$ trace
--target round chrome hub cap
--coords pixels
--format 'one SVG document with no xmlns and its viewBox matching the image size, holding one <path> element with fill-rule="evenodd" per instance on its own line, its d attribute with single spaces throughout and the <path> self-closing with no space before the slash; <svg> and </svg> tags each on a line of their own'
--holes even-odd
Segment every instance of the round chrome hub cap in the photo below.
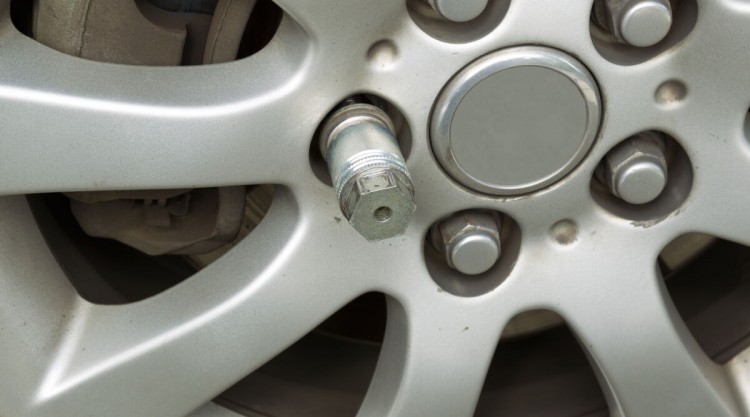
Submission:
<svg viewBox="0 0 750 417">
<path fill-rule="evenodd" d="M 433 149 L 442 166 L 456 181 L 476 191 L 496 195 L 515 195 L 535 191 L 553 183 L 566 175 L 583 159 L 596 137 L 601 117 L 601 100 L 595 81 L 584 65 L 571 56 L 551 48 L 527 46 L 508 49 L 490 54 L 474 62 L 456 75 L 443 91 L 434 108 L 431 130 Z"/>
</svg>

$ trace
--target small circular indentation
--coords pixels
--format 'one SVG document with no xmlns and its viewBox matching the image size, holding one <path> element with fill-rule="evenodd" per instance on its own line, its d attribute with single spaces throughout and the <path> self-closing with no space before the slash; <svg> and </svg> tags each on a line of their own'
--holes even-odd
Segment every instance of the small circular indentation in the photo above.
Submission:
<svg viewBox="0 0 750 417">
<path fill-rule="evenodd" d="M 392 209 L 388 207 L 384 206 L 383 206 L 376 209 L 373 214 L 374 219 L 379 222 L 383 223 L 388 222 L 391 218 L 393 214 Z"/>
<path fill-rule="evenodd" d="M 550 229 L 550 233 L 554 240 L 558 243 L 562 245 L 569 245 L 577 241 L 578 237 L 578 229 L 577 225 L 574 221 L 565 219 L 567 220 L 562 220 L 554 224 Z"/>
<path fill-rule="evenodd" d="M 678 80 L 670 80 L 663 83 L 656 89 L 655 96 L 656 102 L 662 105 L 674 105 L 684 100 L 688 92 L 687 86 L 682 82 Z"/>
<path fill-rule="evenodd" d="M 398 49 L 394 42 L 387 40 L 382 40 L 373 44 L 369 49 L 367 53 L 367 58 L 375 69 L 385 69 L 391 66 L 398 58 Z"/>
</svg>

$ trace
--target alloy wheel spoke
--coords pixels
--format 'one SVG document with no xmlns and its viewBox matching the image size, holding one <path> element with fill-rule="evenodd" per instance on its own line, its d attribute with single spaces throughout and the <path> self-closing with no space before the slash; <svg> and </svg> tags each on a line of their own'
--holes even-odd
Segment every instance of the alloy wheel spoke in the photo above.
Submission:
<svg viewBox="0 0 750 417">
<path fill-rule="evenodd" d="M 718 93 L 725 100 L 733 100 L 736 95 L 745 99 L 750 92 L 750 78 L 746 70 L 750 62 L 747 43 L 742 41 L 750 37 L 750 9 L 743 2 L 698 0 L 699 16 L 693 32 L 682 48 L 679 56 L 675 57 L 671 64 L 674 70 L 689 77 L 688 82 L 701 88 Z M 717 115 L 723 114 L 711 107 L 705 107 L 706 113 Z M 702 90 L 699 95 L 705 95 Z M 713 100 L 707 103 L 717 103 Z M 722 61 L 722 65 L 715 64 Z"/>
<path fill-rule="evenodd" d="M 741 403 L 746 415 L 750 414 L 750 396 L 743 394 L 750 391 L 750 348 L 747 348 L 725 364 L 726 371 L 731 375 L 736 391 L 741 394 L 738 395 L 738 399 Z"/>
<path fill-rule="evenodd" d="M 331 47 L 337 45 L 325 42 L 345 40 L 349 48 L 354 47 L 360 42 L 373 42 L 391 34 L 408 19 L 405 2 L 400 0 L 383 0 L 375 2 L 364 0 L 323 0 L 312 2 L 301 0 L 273 0 L 296 21 L 319 43 L 318 47 Z"/>
<path fill-rule="evenodd" d="M 220 260 L 171 290 L 137 303 L 120 306 L 100 306 L 79 300 L 62 332 L 60 341 L 51 363 L 23 415 L 36 416 L 81 415 L 90 412 L 99 415 L 181 416 L 209 400 L 303 336 L 339 308 L 365 291 L 368 278 L 364 273 L 353 277 L 330 262 L 319 262 L 320 253 L 312 248 L 324 248 L 323 233 L 313 224 L 294 220 L 299 213 L 289 192 L 278 191 L 275 206 L 253 235 Z M 289 239 L 278 239 L 279 234 Z"/>
<path fill-rule="evenodd" d="M 625 260 L 599 259 L 596 263 L 600 267 L 590 268 L 578 284 L 583 285 L 586 291 L 578 291 L 578 296 L 561 300 L 561 312 L 581 340 L 581 344 L 588 352 L 594 368 L 600 375 L 600 381 L 614 411 L 626 416 L 654 415 L 667 416 L 704 415 L 719 416 L 738 416 L 726 373 L 700 350 L 669 300 L 662 278 L 656 270 L 655 262 L 636 256 Z"/>
<path fill-rule="evenodd" d="M 12 30 L 6 29 L 0 41 L 0 112 L 3 126 L 0 135 L 0 194 L 87 190 L 182 188 L 243 184 L 286 183 L 301 175 L 306 164 L 310 138 L 316 127 L 318 114 L 327 110 L 300 106 L 296 96 L 302 85 L 300 72 L 305 58 L 305 37 L 297 25 L 287 19 L 282 23 L 277 36 L 267 48 L 249 59 L 224 65 L 176 68 L 138 67 L 97 63 L 55 52 Z"/>
<path fill-rule="evenodd" d="M 720 166 L 707 172 L 701 172 L 697 174 L 700 182 L 695 185 L 701 189 L 695 193 L 702 193 L 693 205 L 685 210 L 685 218 L 683 222 L 683 228 L 685 232 L 701 232 L 750 246 L 750 200 L 746 193 L 748 173 L 750 175 L 750 152 L 731 148 L 718 143 L 713 159 L 722 161 Z M 729 140 L 735 142 L 744 141 L 744 138 L 736 137 Z"/>
<path fill-rule="evenodd" d="M 750 211 L 750 200 L 747 196 L 747 179 L 750 175 L 750 117 L 747 112 L 746 99 L 731 97 L 715 105 L 726 117 L 717 119 L 707 112 L 693 112 L 690 123 L 686 122 L 678 131 L 693 165 L 693 185 L 690 197 L 674 218 L 679 225 L 678 229 L 681 233 L 700 232 L 727 239 L 746 245 L 750 245 L 750 223 L 747 216 Z"/>
<path fill-rule="evenodd" d="M 5 237 L 0 254 L 0 374 L 5 376 L 0 383 L 0 415 L 24 415 L 17 401 L 27 398 L 34 389 L 38 379 L 54 352 L 59 336 L 59 330 L 67 320 L 68 313 L 77 299 L 77 295 L 60 269 L 38 230 L 24 197 L 0 197 L 0 234 Z"/>
<path fill-rule="evenodd" d="M 365 417 L 386 415 L 396 417 L 423 415 L 453 417 L 472 416 L 503 326 L 502 317 L 496 317 L 497 320 L 488 320 L 486 315 L 466 312 L 467 306 L 462 301 L 443 303 L 436 302 L 429 306 L 423 304 L 405 308 L 396 300 L 389 300 L 388 323 L 384 345 L 373 381 L 358 416 Z"/>
</svg>

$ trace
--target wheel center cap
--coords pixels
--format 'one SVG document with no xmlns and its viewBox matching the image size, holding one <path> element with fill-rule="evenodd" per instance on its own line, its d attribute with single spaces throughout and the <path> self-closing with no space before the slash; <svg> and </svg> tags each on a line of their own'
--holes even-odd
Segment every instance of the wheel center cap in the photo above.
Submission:
<svg viewBox="0 0 750 417">
<path fill-rule="evenodd" d="M 584 157 L 593 143 L 599 127 L 601 116 L 600 96 L 594 78 L 581 62 L 566 54 L 550 48 L 529 46 L 511 48 L 487 55 L 470 64 L 450 81 L 437 101 L 432 118 L 431 139 L 434 151 L 443 168 L 458 182 L 474 190 L 495 195 L 516 195 L 535 191 L 553 183 L 572 171 Z"/>
</svg>

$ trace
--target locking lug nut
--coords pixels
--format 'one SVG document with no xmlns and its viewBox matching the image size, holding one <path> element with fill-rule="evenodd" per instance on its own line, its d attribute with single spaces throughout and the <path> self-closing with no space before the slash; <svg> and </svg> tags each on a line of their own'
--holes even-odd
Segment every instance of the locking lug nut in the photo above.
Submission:
<svg viewBox="0 0 750 417">
<path fill-rule="evenodd" d="M 392 120 L 382 109 L 373 105 L 349 100 L 326 120 L 321 131 L 320 142 L 321 151 L 327 163 L 342 214 L 357 231 L 369 241 L 388 239 L 405 233 L 415 210 L 413 183 L 397 141 Z"/>
<path fill-rule="evenodd" d="M 654 200 L 663 192 L 668 180 L 668 173 L 664 138 L 657 132 L 649 131 L 640 133 L 624 141 L 611 150 L 606 156 L 603 163 L 597 173 L 600 179 L 609 189 L 613 195 L 631 204 L 644 204 Z"/>
<path fill-rule="evenodd" d="M 472 210 L 455 214 L 431 228 L 431 240 L 434 247 L 443 254 L 450 267 L 464 274 L 475 275 L 488 271 L 496 264 L 501 254 L 501 244 L 500 235 L 501 219 L 497 213 L 477 210 Z"/>
</svg>

